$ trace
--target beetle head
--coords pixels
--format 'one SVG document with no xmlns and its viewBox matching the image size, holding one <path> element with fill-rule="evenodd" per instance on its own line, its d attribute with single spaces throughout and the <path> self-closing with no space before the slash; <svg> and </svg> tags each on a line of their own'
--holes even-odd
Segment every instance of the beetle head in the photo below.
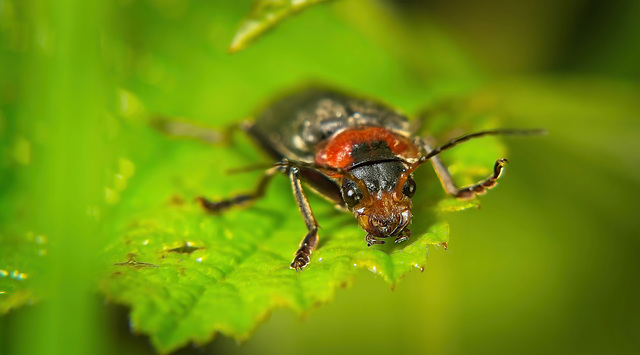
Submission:
<svg viewBox="0 0 640 355">
<path fill-rule="evenodd" d="M 363 229 L 373 237 L 384 238 L 391 236 L 399 236 L 410 231 L 405 229 L 411 222 L 411 199 L 415 193 L 416 185 L 405 163 L 398 161 L 386 161 L 361 166 L 351 169 L 349 175 L 344 177 L 342 183 L 342 192 L 343 198 Z"/>
</svg>

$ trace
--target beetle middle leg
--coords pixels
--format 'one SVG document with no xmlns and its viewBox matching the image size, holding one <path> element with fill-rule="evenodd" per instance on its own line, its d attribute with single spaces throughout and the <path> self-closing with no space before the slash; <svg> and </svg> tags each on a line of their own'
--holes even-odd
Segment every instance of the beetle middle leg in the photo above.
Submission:
<svg viewBox="0 0 640 355">
<path fill-rule="evenodd" d="M 461 188 L 457 188 L 448 169 L 438 156 L 434 156 L 428 160 L 430 160 L 443 187 L 446 193 L 460 199 L 464 200 L 473 198 L 477 195 L 482 195 L 489 189 L 495 186 L 502 173 L 504 165 L 509 162 L 505 158 L 499 159 L 495 162 L 492 174 L 485 179 L 475 184 Z M 424 139 L 421 142 L 423 148 L 427 153 L 433 150 Z"/>
<path fill-rule="evenodd" d="M 299 168 L 295 167 L 289 167 L 289 174 L 295 199 L 303 218 L 308 231 L 307 235 L 303 239 L 300 243 L 290 267 L 291 269 L 300 270 L 306 266 L 310 261 L 310 255 L 316 248 L 318 244 L 318 237 L 317 233 L 318 229 L 318 224 L 314 216 L 309 203 L 305 195 L 301 185 Z"/>
<path fill-rule="evenodd" d="M 254 201 L 264 196 L 267 187 L 275 174 L 284 170 L 282 166 L 275 166 L 265 171 L 256 188 L 253 192 L 240 194 L 230 198 L 215 202 L 201 196 L 196 198 L 196 200 L 206 211 L 213 213 L 219 213 L 225 210 L 238 205 L 243 205 Z"/>
</svg>

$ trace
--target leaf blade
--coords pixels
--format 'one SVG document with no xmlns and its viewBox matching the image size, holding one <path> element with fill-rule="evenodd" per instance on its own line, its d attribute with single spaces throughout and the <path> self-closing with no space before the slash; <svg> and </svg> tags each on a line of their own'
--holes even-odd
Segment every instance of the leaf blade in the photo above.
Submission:
<svg viewBox="0 0 640 355">
<path fill-rule="evenodd" d="M 338 287 L 350 285 L 356 272 L 362 269 L 368 270 L 392 285 L 413 269 L 424 270 L 428 250 L 447 242 L 449 235 L 448 224 L 442 217 L 440 200 L 445 196 L 437 181 L 431 180 L 431 188 L 420 190 L 414 198 L 413 236 L 409 241 L 399 244 L 393 242 L 368 248 L 364 240 L 364 233 L 350 215 L 336 210 L 320 196 L 308 194 L 312 207 L 321 226 L 319 247 L 312 256 L 311 264 L 301 272 L 290 270 L 288 266 L 299 241 L 306 232 L 285 176 L 276 177 L 263 200 L 246 209 L 236 208 L 220 215 L 208 215 L 191 201 L 201 193 L 215 200 L 254 187 L 256 174 L 225 176 L 224 171 L 229 168 L 258 162 L 241 148 L 249 143 L 242 137 L 232 147 L 206 146 L 194 142 L 171 141 L 163 137 L 155 137 L 156 150 L 165 152 L 163 163 L 153 166 L 131 179 L 128 194 L 123 196 L 119 213 L 114 218 L 114 232 L 104 255 L 110 264 L 118 264 L 110 267 L 101 284 L 102 291 L 112 300 L 132 307 L 131 320 L 135 330 L 149 334 L 154 345 L 162 352 L 171 351 L 190 342 L 205 343 L 218 333 L 241 340 L 249 337 L 259 324 L 275 309 L 286 308 L 302 315 L 316 306 L 332 301 Z M 470 160 L 475 169 L 481 170 L 482 159 Z M 494 152 L 495 141 L 487 141 L 488 152 Z M 139 264 L 125 263 L 131 258 Z M 420 179 L 435 179 L 434 174 Z"/>
</svg>

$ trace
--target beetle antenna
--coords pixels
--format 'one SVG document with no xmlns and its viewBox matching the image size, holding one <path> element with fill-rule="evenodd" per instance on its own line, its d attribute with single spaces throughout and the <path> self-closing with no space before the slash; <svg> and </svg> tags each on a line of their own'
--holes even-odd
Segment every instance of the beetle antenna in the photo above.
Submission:
<svg viewBox="0 0 640 355">
<path fill-rule="evenodd" d="M 543 129 L 520 130 L 514 129 L 498 129 L 494 130 L 488 130 L 464 135 L 453 139 L 441 146 L 432 150 L 420 158 L 417 164 L 420 164 L 448 149 L 452 148 L 461 143 L 477 138 L 493 135 L 511 135 L 532 136 L 543 135 L 547 133 L 547 131 Z"/>
</svg>

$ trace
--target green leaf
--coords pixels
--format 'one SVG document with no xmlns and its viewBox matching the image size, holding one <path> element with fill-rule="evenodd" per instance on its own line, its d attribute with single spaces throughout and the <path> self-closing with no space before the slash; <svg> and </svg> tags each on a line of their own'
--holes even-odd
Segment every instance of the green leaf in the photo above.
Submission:
<svg viewBox="0 0 640 355">
<path fill-rule="evenodd" d="M 401 22 L 385 22 L 386 11 L 376 12 L 369 23 L 365 21 L 368 15 L 360 15 L 360 25 L 340 18 L 336 13 L 348 14 L 354 10 L 345 2 L 315 8 L 291 19 L 279 29 L 278 35 L 267 38 L 266 45 L 235 56 L 228 56 L 226 45 L 246 4 L 239 2 L 190 2 L 189 11 L 174 2 L 133 2 L 125 5 L 127 15 L 122 19 L 143 36 L 145 45 L 140 47 L 126 31 L 107 30 L 104 44 L 109 77 L 117 78 L 107 92 L 118 90 L 119 95 L 106 99 L 103 134 L 109 152 L 104 160 L 99 159 L 109 180 L 104 188 L 106 206 L 88 206 L 86 218 L 100 223 L 111 237 L 111 249 L 104 254 L 106 258 L 86 267 L 92 270 L 111 266 L 110 271 L 123 269 L 112 264 L 127 261 L 128 250 L 116 251 L 115 246 L 124 239 L 124 232 L 138 215 L 152 221 L 162 218 L 161 211 L 172 197 L 183 195 L 187 205 L 191 197 L 202 194 L 218 198 L 252 187 L 257 176 L 249 174 L 229 177 L 222 174 L 223 169 L 264 161 L 247 143 L 221 150 L 194 144 L 202 150 L 200 161 L 183 160 L 192 153 L 181 153 L 175 150 L 194 143 L 162 139 L 143 124 L 148 111 L 191 118 L 219 127 L 245 116 L 265 98 L 288 86 L 310 78 L 317 78 L 342 88 L 376 95 L 409 110 L 437 96 L 431 87 L 445 86 L 448 94 L 454 85 L 457 92 L 469 89 L 466 80 L 437 79 L 430 76 L 428 89 L 421 80 L 413 82 L 414 72 L 405 70 L 395 46 L 386 51 L 381 49 L 375 38 L 379 33 L 391 33 Z M 38 117 L 39 104 L 34 111 L 21 100 L 10 99 L 0 112 L 0 143 L 3 156 L 16 159 L 14 164 L 0 163 L 3 192 L 0 201 L 0 269 L 10 272 L 16 270 L 29 276 L 24 283 L 10 278 L 0 279 L 0 307 L 7 309 L 47 297 L 51 292 L 43 292 L 41 285 L 52 278 L 44 274 L 51 267 L 32 248 L 33 240 L 29 239 L 38 229 L 34 212 L 43 201 L 57 205 L 65 201 L 66 197 L 53 194 L 36 196 L 34 187 L 43 186 L 40 175 L 33 173 L 33 169 L 47 162 L 37 150 L 53 148 L 40 141 L 40 127 L 29 117 Z M 280 236 L 284 241 L 281 267 L 287 268 L 294 249 L 304 233 L 304 227 L 293 203 L 286 179 L 281 178 L 274 183 L 275 191 L 280 185 L 275 205 L 282 203 L 291 230 Z M 350 227 L 354 243 L 361 249 L 364 235 L 350 216 L 334 210 L 321 199 L 311 195 L 312 202 L 322 226 L 320 250 L 338 243 L 330 224 L 339 222 Z M 191 212 L 204 222 L 227 226 L 229 233 L 237 233 L 238 227 L 225 221 L 232 216 L 253 223 L 251 216 L 258 211 L 272 210 L 268 198 L 249 210 L 235 210 L 221 217 L 204 216 L 199 210 Z M 0 57 L 4 67 L 30 62 L 32 53 L 18 52 Z M 430 60 L 440 56 L 444 58 L 459 57 L 462 53 L 426 48 L 429 56 L 418 64 L 420 69 L 427 68 Z M 18 87 L 13 81 L 24 80 L 18 71 L 7 71 L 1 78 Z M 180 247 L 186 239 L 172 236 L 166 247 Z M 367 59 L 345 61 L 341 54 L 346 51 Z M 405 42 L 420 43 L 412 32 L 402 32 Z M 260 235 L 269 235 L 266 222 L 256 222 L 256 229 L 264 230 Z M 184 177 L 197 180 L 190 185 L 176 187 Z M 421 208 L 431 214 L 434 201 Z M 177 17 L 190 26 L 174 26 Z M 388 275 L 390 281 L 401 276 L 399 271 Z M 92 236 L 97 244 L 105 243 L 100 235 Z M 172 170 L 156 176 L 156 170 L 166 168 Z M 375 4 L 364 2 L 359 6 L 374 8 Z M 170 226 L 177 230 L 184 227 L 177 222 Z M 63 237 L 51 235 L 51 244 Z M 229 157 L 218 164 L 217 156 Z M 421 232 L 426 233 L 430 227 L 425 223 Z M 299 1 L 294 3 L 310 5 L 312 1 Z M 239 154 L 236 162 L 229 151 Z M 384 76 L 370 75 L 376 72 L 388 73 Z M 120 302 L 134 304 L 122 296 Z M 53 250 L 45 249 L 51 255 L 57 255 Z M 151 229 L 148 236 L 157 238 Z M 420 236 L 414 226 L 414 237 Z M 363 31 L 368 26 L 376 31 Z M 130 55 L 130 60 L 119 60 Z"/>
<path fill-rule="evenodd" d="M 251 12 L 243 21 L 233 38 L 229 50 L 231 52 L 237 52 L 247 47 L 250 43 L 288 17 L 313 5 L 328 1 L 329 0 L 255 0 Z"/>
<path fill-rule="evenodd" d="M 0 314 L 4 314 L 13 309 L 22 305 L 32 303 L 38 300 L 38 292 L 35 291 L 34 280 L 43 275 L 44 260 L 48 252 L 47 243 L 47 239 L 45 236 L 32 233 L 10 233 L 5 231 L 0 236 L 0 288 Z"/>
<path fill-rule="evenodd" d="M 155 29 L 145 35 L 147 46 L 140 48 L 129 39 L 108 42 L 115 53 L 133 48 L 134 60 L 121 63 L 119 84 L 127 86 L 118 96 L 121 112 L 103 116 L 112 161 L 105 166 L 110 182 L 105 188 L 105 201 L 110 208 L 90 210 L 89 217 L 101 220 L 109 239 L 97 265 L 104 267 L 99 286 L 110 300 L 130 306 L 133 329 L 148 334 L 159 351 L 170 351 L 190 341 L 205 343 L 217 332 L 243 340 L 276 308 L 288 308 L 302 315 L 319 304 L 331 301 L 338 287 L 349 285 L 358 269 L 366 269 L 393 285 L 412 269 L 424 269 L 427 253 L 448 240 L 448 225 L 440 213 L 477 206 L 471 203 L 446 199 L 435 175 L 426 166 L 418 172 L 419 184 L 415 202 L 411 241 L 366 248 L 364 233 L 350 215 L 337 211 L 320 197 L 307 193 L 320 224 L 320 244 L 309 267 L 297 274 L 288 267 L 299 242 L 306 232 L 285 177 L 276 178 L 264 199 L 247 209 L 235 209 L 218 217 L 205 214 L 191 201 L 201 194 L 217 200 L 254 187 L 258 173 L 226 176 L 225 169 L 266 162 L 243 137 L 229 147 L 211 147 L 195 142 L 173 140 L 156 133 L 141 120 L 148 110 L 200 118 L 218 126 L 248 112 L 245 108 L 291 83 L 314 76 L 354 90 L 365 90 L 408 108 L 438 96 L 421 81 L 410 82 L 414 72 L 405 72 L 394 51 L 380 51 L 373 38 L 363 37 L 349 21 L 338 21 L 328 7 L 311 11 L 280 34 L 267 48 L 255 49 L 260 61 L 251 56 L 229 56 L 210 44 L 202 29 L 211 22 L 213 33 L 226 33 L 231 16 L 218 7 L 232 3 L 198 3 L 193 26 L 160 25 L 154 22 L 146 2 L 134 2 L 131 17 L 138 27 Z M 30 283 L 43 278 L 37 267 L 29 268 L 30 259 L 39 262 L 25 233 L 20 233 L 19 244 L 2 250 L 0 262 L 28 275 L 27 282 L 5 279 L 12 288 L 0 302 L 8 308 L 46 295 Z M 491 139 L 468 148 L 445 155 L 460 183 L 470 183 L 487 175 L 500 149 Z M 429 87 L 443 84 L 445 93 L 464 91 L 470 86 L 465 81 L 430 78 Z M 367 60 L 345 62 L 338 54 L 345 50 L 361 55 Z M 442 132 L 461 123 L 457 116 L 438 129 Z M 398 80 L 407 81 L 406 85 L 392 85 Z M 428 64 L 412 60 L 416 67 Z M 376 22 L 368 26 L 387 28 Z M 275 63 L 282 71 L 272 72 Z M 384 77 L 370 74 L 384 71 Z M 18 261 L 11 263 L 10 252 Z M 27 231 L 22 224 L 15 229 Z M 315 31 L 321 23 L 323 32 Z"/>
<path fill-rule="evenodd" d="M 158 351 L 167 352 L 193 341 L 200 344 L 208 342 L 216 332 L 241 340 L 246 339 L 275 308 L 288 308 L 302 315 L 317 305 L 331 301 L 338 287 L 349 285 L 358 269 L 366 269 L 392 285 L 413 269 L 424 270 L 428 252 L 448 241 L 449 228 L 442 211 L 476 207 L 478 202 L 460 202 L 446 197 L 434 173 L 426 165 L 418 174 L 418 191 L 414 199 L 414 219 L 411 239 L 406 243 L 367 247 L 364 241 L 365 234 L 350 214 L 335 210 L 331 204 L 310 192 L 308 196 L 321 227 L 319 247 L 312 256 L 311 264 L 300 273 L 288 268 L 295 250 L 306 231 L 285 176 L 275 178 L 264 199 L 245 209 L 237 208 L 220 215 L 208 215 L 192 200 L 202 194 L 215 200 L 254 188 L 258 172 L 227 176 L 225 170 L 264 162 L 246 138 L 239 136 L 230 147 L 210 146 L 197 142 L 174 140 L 153 134 L 146 137 L 163 156 L 162 162 L 134 175 L 122 195 L 112 239 L 105 253 L 105 263 L 112 264 L 100 286 L 110 300 L 131 306 L 131 321 L 135 330 L 149 334 Z M 493 140 L 481 142 L 463 158 L 458 153 L 448 156 L 449 161 L 465 161 L 465 166 L 456 172 L 457 176 L 473 171 L 467 179 L 473 180 L 488 174 L 500 148 Z"/>
</svg>

